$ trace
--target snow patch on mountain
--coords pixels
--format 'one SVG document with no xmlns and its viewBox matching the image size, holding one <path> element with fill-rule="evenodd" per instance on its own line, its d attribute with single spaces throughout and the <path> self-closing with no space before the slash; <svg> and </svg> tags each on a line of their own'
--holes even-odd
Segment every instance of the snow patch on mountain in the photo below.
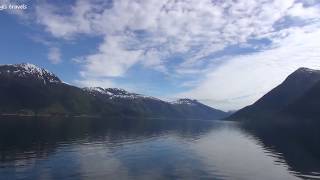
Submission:
<svg viewBox="0 0 320 180">
<path fill-rule="evenodd" d="M 186 105 L 196 105 L 200 103 L 196 100 L 189 99 L 185 98 L 181 99 L 179 99 L 175 101 L 170 102 L 171 104 Z"/>
<path fill-rule="evenodd" d="M 134 93 L 129 92 L 123 89 L 117 88 L 104 88 L 106 89 L 99 87 L 87 87 L 82 89 L 84 90 L 95 96 L 100 95 L 105 95 L 107 98 L 112 99 L 116 98 L 129 99 L 150 99 L 162 101 L 162 100 L 149 96 L 145 96 L 140 94 Z"/>
<path fill-rule="evenodd" d="M 61 80 L 54 74 L 47 70 L 43 68 L 41 68 L 33 64 L 27 63 L 23 63 L 21 64 L 14 64 L 4 65 L 0 65 L 0 75 L 10 75 L 15 76 L 19 78 L 27 78 L 31 79 L 33 78 L 37 80 L 42 80 L 45 84 L 48 83 L 61 83 Z"/>
</svg>

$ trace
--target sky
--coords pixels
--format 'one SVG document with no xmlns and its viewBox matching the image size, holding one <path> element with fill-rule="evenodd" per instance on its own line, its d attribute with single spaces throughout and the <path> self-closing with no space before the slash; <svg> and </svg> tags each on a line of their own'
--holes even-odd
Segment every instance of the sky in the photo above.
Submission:
<svg viewBox="0 0 320 180">
<path fill-rule="evenodd" d="M 0 0 L 0 64 L 12 64 L 26 62 L 32 63 L 50 70 L 66 82 L 80 87 L 93 86 L 123 88 L 130 91 L 158 97 L 167 100 L 185 97 L 195 99 L 213 107 L 227 111 L 238 109 L 251 104 L 280 83 L 291 73 L 301 66 L 320 70 L 320 1 L 316 0 L 72 0 L 68 1 L 58 0 L 54 1 L 34 0 Z"/>
</svg>

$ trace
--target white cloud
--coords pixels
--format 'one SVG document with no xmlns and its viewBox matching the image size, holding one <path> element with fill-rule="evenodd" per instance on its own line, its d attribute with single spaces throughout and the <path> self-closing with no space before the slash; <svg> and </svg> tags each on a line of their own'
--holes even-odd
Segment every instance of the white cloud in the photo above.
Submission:
<svg viewBox="0 0 320 180">
<path fill-rule="evenodd" d="M 110 36 L 99 48 L 98 53 L 87 56 L 85 60 L 86 65 L 84 70 L 81 73 L 83 77 L 112 77 L 121 76 L 125 73 L 127 69 L 138 61 L 139 57 L 142 53 L 140 50 L 127 50 L 123 45 L 123 41 L 122 37 Z"/>
<path fill-rule="evenodd" d="M 74 34 L 83 33 L 87 34 L 93 32 L 93 27 L 91 23 L 95 16 L 91 16 L 90 12 L 94 9 L 94 5 L 88 1 L 83 1 L 79 0 L 81 1 L 76 1 L 76 3 L 73 7 L 65 8 L 58 7 L 50 4 L 42 4 L 36 7 L 36 17 L 37 22 L 44 25 L 46 30 L 56 37 L 66 38 L 67 39 L 71 38 Z M 60 15 L 66 13 L 69 15 Z"/>
<path fill-rule="evenodd" d="M 57 64 L 61 62 L 61 53 L 59 48 L 54 47 L 50 47 L 49 50 L 48 57 L 49 61 L 53 64 Z"/>
<path fill-rule="evenodd" d="M 109 79 L 83 79 L 81 80 L 75 80 L 74 83 L 81 87 L 98 87 L 109 88 L 116 87 L 114 83 Z"/>
<path fill-rule="evenodd" d="M 311 19 L 315 18 L 319 19 L 320 17 L 320 6 L 318 5 L 310 7 L 305 7 L 304 8 L 303 3 L 298 3 L 293 6 L 293 7 L 289 9 L 288 14 L 289 15 L 291 16 L 300 18 L 305 19 Z"/>
<path fill-rule="evenodd" d="M 147 67 L 162 71 L 165 69 L 166 60 L 161 53 L 165 52 L 170 54 L 166 57 L 179 53 L 184 55 L 186 62 L 181 62 L 185 65 L 193 66 L 196 61 L 222 49 L 227 46 L 233 44 L 244 43 L 247 39 L 267 33 L 273 30 L 273 24 L 284 16 L 286 12 L 293 4 L 295 0 L 275 1 L 256 0 L 240 1 L 216 1 L 206 0 L 164 1 L 152 0 L 148 1 L 130 0 L 121 0 L 115 1 L 111 4 L 97 4 L 96 1 L 82 1 L 78 0 L 67 12 L 61 12 L 61 7 L 56 7 L 46 4 L 37 7 L 37 18 L 39 23 L 44 25 L 47 31 L 56 37 L 71 38 L 79 34 L 91 34 L 103 36 L 105 40 L 100 46 L 97 54 L 87 55 L 86 62 L 82 75 L 109 76 L 122 76 L 129 68 L 138 63 L 142 63 Z M 155 51 L 151 60 L 149 52 L 150 48 Z M 158 66 L 149 66 L 157 61 Z M 109 42 L 115 38 L 115 42 Z"/>
<path fill-rule="evenodd" d="M 238 109 L 255 101 L 284 80 L 288 75 L 300 67 L 306 67 L 320 69 L 320 45 L 317 38 L 320 37 L 320 25 L 318 24 L 303 29 L 299 28 L 292 28 L 285 31 L 290 31 L 289 35 L 285 38 L 277 39 L 278 36 L 273 37 L 275 41 L 275 47 L 261 52 L 252 53 L 247 55 L 235 56 L 228 59 L 223 64 L 206 74 L 204 80 L 195 88 L 188 92 L 181 93 L 179 96 L 185 96 L 199 99 L 208 104 L 226 110 Z M 276 34 L 281 34 L 280 32 Z"/>
<path fill-rule="evenodd" d="M 135 65 L 139 65 L 168 74 L 173 78 L 184 76 L 197 76 L 190 81 L 180 83 L 188 86 L 195 85 L 193 90 L 180 94 L 201 99 L 215 106 L 225 109 L 236 109 L 253 102 L 258 98 L 284 79 L 286 75 L 301 66 L 315 67 L 319 64 L 318 39 L 319 4 L 314 1 L 306 0 L 251 0 L 239 1 L 227 0 L 223 1 L 201 0 L 171 0 L 167 1 L 151 0 L 146 1 L 136 0 L 118 0 L 111 3 L 100 1 L 84 1 L 78 0 L 75 4 L 65 7 L 58 7 L 48 4 L 41 4 L 36 8 L 37 22 L 43 25 L 47 31 L 57 38 L 70 39 L 76 38 L 80 35 L 99 36 L 104 39 L 95 52 L 82 57 L 82 69 L 81 74 L 84 82 L 98 82 L 95 84 L 104 84 L 99 79 L 104 78 L 125 76 L 127 71 Z M 231 46 L 251 48 L 257 52 L 245 55 L 234 54 L 220 58 L 210 59 L 211 55 L 226 49 Z M 258 40 L 264 37 L 270 41 L 270 45 L 251 44 L 248 40 Z M 293 22 L 297 21 L 305 22 L 299 26 Z M 173 57 L 180 56 L 179 62 Z"/>
</svg>

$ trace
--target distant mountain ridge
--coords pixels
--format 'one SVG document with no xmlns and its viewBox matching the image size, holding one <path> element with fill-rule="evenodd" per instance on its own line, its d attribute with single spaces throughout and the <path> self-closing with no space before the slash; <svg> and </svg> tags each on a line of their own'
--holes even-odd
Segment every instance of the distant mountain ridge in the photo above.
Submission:
<svg viewBox="0 0 320 180">
<path fill-rule="evenodd" d="M 211 119 L 220 119 L 227 116 L 227 113 L 202 104 L 195 100 L 184 99 L 178 100 L 174 103 L 167 102 L 156 98 L 139 94 L 133 93 L 117 88 L 103 88 L 99 87 L 85 88 L 80 88 L 63 83 L 56 75 L 47 70 L 28 63 L 7 65 L 0 65 L 0 97 L 3 101 L 0 101 L 0 114 L 22 114 L 37 115 L 41 114 L 70 115 L 97 114 L 105 116 L 133 116 L 173 118 Z"/>
<path fill-rule="evenodd" d="M 136 107 L 141 107 L 137 111 L 141 114 L 149 114 L 150 116 L 155 115 L 158 117 L 163 114 L 167 114 L 171 117 L 182 118 L 196 119 L 200 117 L 203 119 L 209 119 L 213 118 L 220 119 L 227 116 L 227 113 L 213 108 L 205 105 L 201 103 L 196 100 L 186 99 L 188 98 L 181 99 L 171 102 L 164 101 L 155 97 L 147 96 L 135 93 L 131 93 L 125 90 L 117 88 L 109 88 L 94 87 L 90 88 L 83 88 L 86 92 L 102 100 L 114 103 L 127 108 L 128 109 L 136 109 Z"/>
<path fill-rule="evenodd" d="M 309 107 L 307 109 L 316 109 L 316 112 L 320 111 L 320 104 L 314 102 L 314 99 L 312 98 L 318 98 L 320 95 L 320 87 L 320 70 L 314 70 L 307 68 L 300 68 L 291 74 L 279 85 L 266 94 L 261 98 L 253 104 L 242 109 L 232 115 L 227 119 L 232 119 L 239 120 L 243 119 L 268 118 L 283 116 L 294 116 L 294 114 L 298 114 L 302 109 L 306 109 L 305 105 L 309 104 Z M 301 115 L 306 113 L 300 113 Z M 315 103 L 310 104 L 311 102 Z"/>
<path fill-rule="evenodd" d="M 226 117 L 230 114 L 229 113 L 219 110 L 213 108 L 203 104 L 198 101 L 194 99 L 190 99 L 184 98 L 183 99 L 179 99 L 169 103 L 173 106 L 182 114 L 183 114 L 187 117 L 191 117 L 195 118 L 199 116 L 202 116 L 206 118 L 204 119 L 210 119 L 210 117 L 216 117 L 220 118 L 222 117 Z M 193 111 L 190 110 L 193 109 Z"/>
</svg>

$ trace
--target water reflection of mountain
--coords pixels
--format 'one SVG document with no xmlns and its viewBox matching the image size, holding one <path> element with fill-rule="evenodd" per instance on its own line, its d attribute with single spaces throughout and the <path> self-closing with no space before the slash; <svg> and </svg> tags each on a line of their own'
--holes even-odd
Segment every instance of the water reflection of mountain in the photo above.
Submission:
<svg viewBox="0 0 320 180">
<path fill-rule="evenodd" d="M 188 140 L 196 139 L 200 136 L 206 133 L 213 128 L 213 123 L 204 121 L 200 123 L 197 121 L 173 120 L 175 121 L 168 120 L 136 119 L 108 119 L 68 118 L 70 119 L 60 118 L 46 118 L 22 117 L 2 117 L 0 123 L 0 161 L 5 162 L 21 158 L 25 159 L 32 158 L 42 158 L 47 157 L 50 153 L 54 153 L 57 148 L 77 143 L 82 143 L 98 141 L 101 142 L 107 142 L 111 147 L 129 141 L 150 138 L 164 134 L 173 134 L 178 137 Z"/>
<path fill-rule="evenodd" d="M 251 127 L 251 126 L 245 125 L 245 128 L 249 130 L 260 141 L 265 148 L 275 152 L 271 154 L 278 154 L 277 158 L 281 161 L 285 161 L 289 165 L 289 170 L 298 176 L 310 179 L 315 178 L 319 178 L 320 166 L 320 134 L 318 126 L 311 126 L 307 123 L 300 123 L 296 124 L 291 124 L 291 126 L 268 125 Z M 306 120 L 301 122 L 307 122 Z"/>
</svg>

